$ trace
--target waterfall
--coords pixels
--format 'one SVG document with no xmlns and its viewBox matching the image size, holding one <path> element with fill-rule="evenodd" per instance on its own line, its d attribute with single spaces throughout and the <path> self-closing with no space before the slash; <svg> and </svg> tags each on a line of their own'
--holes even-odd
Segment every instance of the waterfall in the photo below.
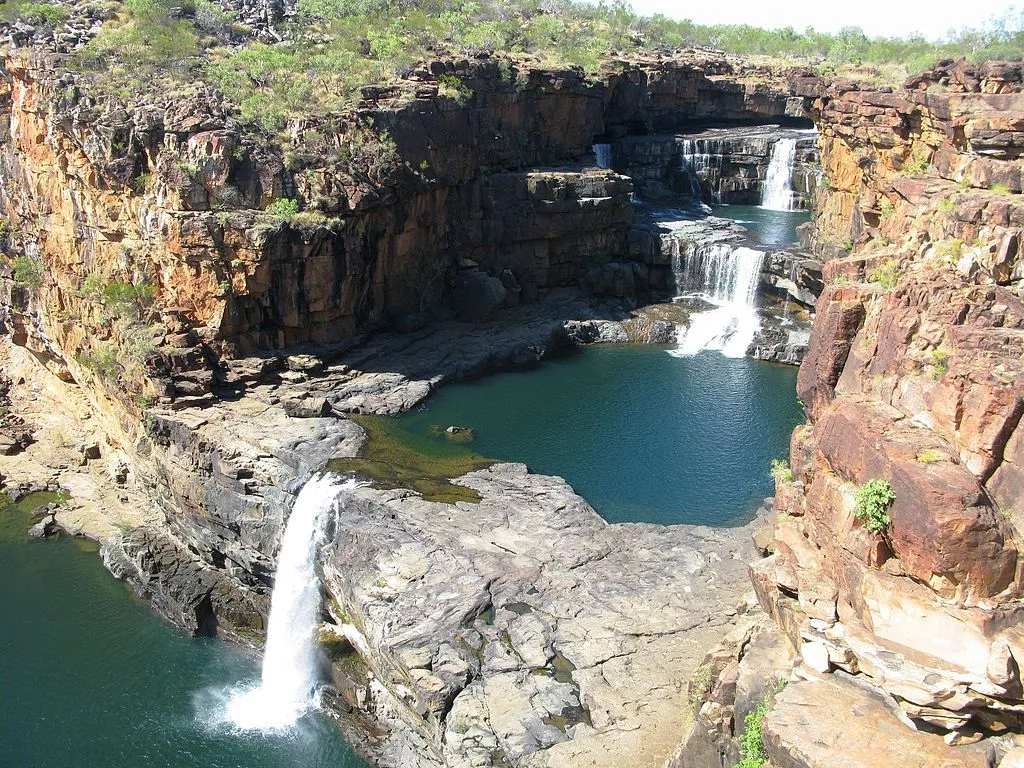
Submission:
<svg viewBox="0 0 1024 768">
<path fill-rule="evenodd" d="M 701 173 L 707 174 L 712 165 L 711 157 L 708 153 L 703 151 L 698 140 L 682 139 L 681 144 L 682 152 L 680 156 L 681 169 L 687 176 L 693 197 L 699 201 L 702 197 Z"/>
<path fill-rule="evenodd" d="M 274 583 L 261 681 L 257 687 L 235 693 L 227 703 L 227 719 L 242 730 L 278 730 L 290 728 L 308 711 L 315 706 L 315 691 L 320 681 L 317 672 L 318 649 L 313 635 L 319 622 L 320 586 L 315 567 L 316 554 L 323 541 L 323 529 L 340 491 L 360 485 L 355 480 L 341 481 L 337 476 L 325 475 L 308 480 L 298 495 L 283 536 Z"/>
<path fill-rule="evenodd" d="M 796 139 L 782 138 L 774 144 L 770 161 L 762 189 L 761 207 L 772 210 L 787 211 L 793 210 L 793 193 L 791 180 L 796 148 Z"/>
<path fill-rule="evenodd" d="M 765 252 L 745 247 L 734 247 L 728 243 L 695 248 L 691 253 L 680 255 L 676 279 L 681 295 L 685 290 L 716 306 L 711 310 L 691 314 L 689 327 L 680 331 L 674 353 L 683 356 L 693 355 L 703 350 L 717 350 L 727 357 L 743 357 L 760 326 L 756 308 L 757 289 Z"/>
<path fill-rule="evenodd" d="M 611 144 L 603 143 L 594 144 L 592 148 L 596 158 L 597 166 L 603 169 L 611 169 L 612 165 L 612 148 Z"/>
</svg>

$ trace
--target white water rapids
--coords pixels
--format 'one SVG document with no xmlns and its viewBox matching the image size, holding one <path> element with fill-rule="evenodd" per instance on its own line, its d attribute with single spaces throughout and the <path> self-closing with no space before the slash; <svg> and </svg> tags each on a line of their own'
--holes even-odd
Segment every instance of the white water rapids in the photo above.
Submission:
<svg viewBox="0 0 1024 768">
<path fill-rule="evenodd" d="M 317 551 L 323 542 L 324 528 L 342 490 L 357 487 L 360 483 L 328 474 L 309 480 L 298 495 L 283 536 L 274 583 L 261 681 L 258 686 L 233 692 L 226 704 L 226 720 L 241 730 L 285 730 L 295 725 L 300 718 L 316 705 L 316 690 L 320 682 L 318 674 L 318 653 L 314 633 L 319 622 L 320 587 L 315 568 Z"/>
</svg>

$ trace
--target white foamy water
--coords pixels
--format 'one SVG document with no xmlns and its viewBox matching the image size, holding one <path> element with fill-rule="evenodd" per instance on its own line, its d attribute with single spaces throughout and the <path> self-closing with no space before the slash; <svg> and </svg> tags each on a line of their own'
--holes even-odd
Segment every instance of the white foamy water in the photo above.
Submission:
<svg viewBox="0 0 1024 768">
<path fill-rule="evenodd" d="M 772 153 L 762 189 L 761 207 L 772 210 L 785 211 L 793 210 L 792 173 L 795 159 L 796 139 L 784 138 L 778 140 L 773 146 Z"/>
<path fill-rule="evenodd" d="M 677 282 L 680 291 L 688 287 L 697 291 L 696 295 L 715 306 L 713 310 L 691 314 L 689 327 L 680 330 L 677 339 L 678 348 L 671 353 L 681 356 L 693 355 L 703 350 L 716 350 L 729 357 L 743 357 L 760 327 L 756 306 L 757 287 L 764 257 L 764 252 L 749 248 L 721 244 L 698 250 L 678 263 Z"/>
<path fill-rule="evenodd" d="M 314 633 L 319 622 L 320 587 L 315 568 L 317 551 L 323 542 L 324 527 L 337 502 L 340 491 L 360 485 L 356 480 L 343 481 L 336 476 L 326 475 L 309 480 L 299 493 L 287 523 L 278 557 L 261 679 L 257 686 L 235 690 L 230 694 L 224 710 L 225 720 L 241 730 L 284 730 L 293 727 L 301 717 L 316 706 L 316 694 L 320 681 L 318 674 L 318 653 Z"/>
</svg>

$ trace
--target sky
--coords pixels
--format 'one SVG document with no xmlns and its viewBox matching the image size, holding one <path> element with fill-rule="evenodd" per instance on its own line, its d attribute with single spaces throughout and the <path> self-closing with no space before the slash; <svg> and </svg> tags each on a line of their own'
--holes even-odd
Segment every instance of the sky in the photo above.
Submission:
<svg viewBox="0 0 1024 768">
<path fill-rule="evenodd" d="M 630 0 L 635 12 L 647 15 L 658 13 L 677 19 L 687 18 L 700 24 L 747 24 L 768 28 L 792 27 L 800 32 L 809 25 L 822 32 L 835 32 L 846 26 L 858 26 L 871 36 L 906 36 L 918 31 L 929 39 L 940 39 L 952 28 L 979 27 L 994 17 L 1002 17 L 1011 7 L 1009 3 L 990 0 L 865 0 L 729 0 L 689 2 L 678 0 Z"/>
</svg>

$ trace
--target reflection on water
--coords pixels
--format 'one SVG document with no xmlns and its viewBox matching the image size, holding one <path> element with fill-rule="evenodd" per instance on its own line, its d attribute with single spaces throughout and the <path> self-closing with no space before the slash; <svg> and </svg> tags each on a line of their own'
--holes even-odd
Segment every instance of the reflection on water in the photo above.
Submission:
<svg viewBox="0 0 1024 768">
<path fill-rule="evenodd" d="M 447 386 L 424 407 L 400 418 L 405 427 L 418 434 L 429 435 L 431 425 L 473 427 L 476 437 L 470 448 L 481 455 L 526 462 L 532 471 L 563 476 L 611 522 L 700 523 L 723 526 L 751 514 L 764 496 L 771 494 L 770 460 L 787 454 L 790 431 L 802 420 L 802 410 L 795 396 L 796 369 L 748 359 L 732 359 L 708 352 L 685 358 L 672 357 L 658 346 L 589 347 L 571 357 L 550 361 L 532 372 L 500 374 L 476 382 Z"/>
</svg>

